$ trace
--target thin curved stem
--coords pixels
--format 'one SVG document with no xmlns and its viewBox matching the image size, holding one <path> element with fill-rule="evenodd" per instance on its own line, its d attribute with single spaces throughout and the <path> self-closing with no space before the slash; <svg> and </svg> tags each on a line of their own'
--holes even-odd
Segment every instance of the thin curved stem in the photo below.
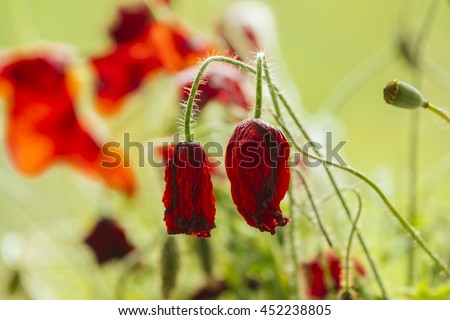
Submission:
<svg viewBox="0 0 450 320">
<path fill-rule="evenodd" d="M 368 261 L 373 273 L 381 292 L 383 299 L 388 299 L 387 293 L 381 277 L 378 271 L 378 269 L 370 253 L 368 248 L 365 243 L 358 229 L 356 229 L 356 233 L 358 237 L 359 242 Z M 281 127 L 295 147 L 303 154 L 312 158 L 318 160 L 323 164 L 325 169 L 329 172 L 329 178 L 333 184 L 335 193 L 341 201 L 341 203 L 344 202 L 345 206 L 348 208 L 344 199 L 341 191 L 337 185 L 332 174 L 329 169 L 321 159 L 320 157 L 314 157 L 310 155 L 301 148 L 295 141 L 292 135 L 284 124 L 278 121 L 278 123 Z M 351 222 L 353 225 L 353 222 L 350 211 L 348 215 L 347 215 Z"/>
<path fill-rule="evenodd" d="M 349 274 L 350 274 L 349 270 L 350 260 L 351 248 L 354 236 L 355 233 L 357 229 L 357 225 L 361 215 L 362 211 L 362 200 L 361 196 L 358 192 L 354 191 L 356 196 L 357 196 L 358 202 L 358 210 L 355 218 L 352 224 L 352 228 L 350 233 L 348 242 L 346 250 L 345 263 L 345 289 L 348 293 L 350 288 L 349 279 Z"/>
<path fill-rule="evenodd" d="M 331 239 L 331 238 L 325 228 L 320 217 L 320 215 L 312 194 L 310 190 L 307 182 L 304 176 L 299 170 L 295 170 L 296 173 L 300 178 L 302 182 L 303 188 L 304 186 L 309 201 L 315 215 L 319 228 L 324 236 L 329 247 L 332 249 L 334 248 L 334 245 Z"/>
<path fill-rule="evenodd" d="M 387 299 L 387 296 L 385 288 L 374 261 L 363 238 L 361 234 L 357 231 L 356 233 L 360 244 L 368 260 L 377 281 L 380 287 L 382 293 L 383 299 Z M 280 93 L 275 86 L 275 90 L 278 96 L 299 130 L 308 142 L 312 141 L 310 137 L 299 120 L 294 113 L 292 109 L 288 103 L 285 97 Z M 324 165 L 324 168 L 329 179 L 348 218 L 351 220 L 351 213 L 349 208 L 341 192 L 333 175 L 328 167 Z M 322 158 L 321 152 L 317 148 L 313 142 L 311 145 L 314 152 L 318 158 Z"/>
<path fill-rule="evenodd" d="M 299 299 L 299 284 L 298 263 L 297 249 L 295 236 L 294 232 L 295 228 L 290 228 L 288 233 L 289 239 L 289 247 L 288 249 L 292 264 L 291 267 L 291 277 L 292 279 L 290 285 L 293 295 L 293 299 Z M 290 187 L 288 190 L 288 196 L 290 200 L 289 203 L 289 207 L 293 221 L 290 223 L 295 223 L 294 210 L 294 202 L 293 197 L 292 190 Z"/>
<path fill-rule="evenodd" d="M 256 74 L 256 70 L 252 67 L 244 63 L 228 57 L 222 56 L 210 56 L 202 62 L 194 80 L 191 88 L 189 96 L 187 101 L 185 110 L 184 129 L 185 137 L 186 141 L 192 141 L 191 128 L 192 113 L 195 103 L 195 99 L 202 77 L 208 66 L 210 64 L 213 62 L 224 62 L 244 69 L 251 72 L 251 73 Z"/>
<path fill-rule="evenodd" d="M 268 87 L 273 104 L 275 112 L 275 116 L 279 118 L 281 121 L 281 113 L 277 97 L 277 95 L 274 88 L 272 84 L 271 76 L 266 57 L 264 56 L 263 62 L 264 76 L 265 78 L 267 83 L 269 84 Z"/>
<path fill-rule="evenodd" d="M 309 154 L 294 142 L 296 149 L 306 156 L 321 162 L 324 164 L 340 169 L 349 173 L 363 181 L 373 189 L 381 199 L 392 214 L 398 221 L 404 229 L 413 239 L 444 272 L 450 278 L 450 271 L 449 267 L 445 264 L 439 256 L 432 251 L 419 234 L 409 223 L 398 211 L 378 186 L 369 178 L 362 173 L 357 170 L 350 167 L 341 165 L 337 163 Z"/>
<path fill-rule="evenodd" d="M 450 124 L 450 115 L 447 114 L 444 109 L 438 107 L 432 104 L 428 103 L 427 109 L 428 109 L 432 112 L 440 117 L 444 120 L 449 124 Z"/>
</svg>

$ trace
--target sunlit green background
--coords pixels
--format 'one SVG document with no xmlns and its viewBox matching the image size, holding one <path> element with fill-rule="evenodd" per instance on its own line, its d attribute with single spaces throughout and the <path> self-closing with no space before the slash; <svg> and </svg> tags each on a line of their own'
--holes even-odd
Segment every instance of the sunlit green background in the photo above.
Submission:
<svg viewBox="0 0 450 320">
<path fill-rule="evenodd" d="M 409 134 L 413 112 L 389 107 L 383 101 L 382 90 L 386 82 L 395 77 L 413 83 L 420 77 L 424 94 L 438 106 L 450 106 L 450 73 L 433 69 L 429 65 L 438 65 L 444 70 L 450 70 L 450 7 L 448 1 L 439 1 L 439 8 L 423 45 L 424 71 L 415 73 L 398 53 L 396 40 L 400 34 L 409 33 L 416 36 L 432 0 L 402 1 L 398 0 L 286 1 L 266 0 L 261 2 L 267 4 L 275 16 L 278 39 L 266 48 L 283 91 L 295 104 L 298 113 L 315 139 L 322 139 L 327 131 L 332 131 L 334 141 L 347 140 L 342 153 L 347 163 L 370 175 L 383 189 L 406 216 L 410 178 Z M 160 298 L 159 259 L 161 245 L 165 238 L 161 199 L 163 188 L 162 169 L 145 167 L 137 170 L 142 189 L 136 201 L 128 201 L 64 167 L 53 168 L 37 179 L 28 180 L 15 171 L 9 162 L 1 129 L 0 156 L 0 234 L 3 256 L 0 260 L 0 298 Z M 108 0 L 0 0 L 0 49 L 23 46 L 38 40 L 65 43 L 73 47 L 81 61 L 93 53 L 101 53 L 108 45 L 106 31 L 121 2 Z M 222 298 L 286 298 L 289 278 L 283 271 L 289 262 L 275 238 L 248 228 L 229 203 L 228 207 L 218 206 L 217 226 L 211 239 L 215 277 L 231 279 L 233 289 Z M 361 227 L 392 297 L 449 297 L 450 289 L 432 275 L 432 262 L 420 252 L 417 257 L 415 287 L 406 288 L 406 252 L 410 241 L 376 196 L 359 181 L 339 173 L 343 186 L 360 189 L 364 196 L 364 209 Z M 420 113 L 418 165 L 418 208 L 420 233 L 443 258 L 449 261 L 450 165 L 449 128 L 425 110 L 415 110 Z M 150 83 L 131 100 L 126 110 L 115 119 L 100 120 L 89 101 L 88 76 L 80 104 L 80 113 L 105 125 L 106 136 L 120 141 L 123 132 L 130 131 L 133 138 L 143 142 L 166 136 L 177 113 L 176 88 L 168 89 L 173 82 L 169 77 Z M 113 263 L 99 269 L 82 240 L 100 212 L 107 212 L 126 226 L 134 243 L 145 253 L 142 267 L 117 288 L 127 263 Z M 226 7 L 236 1 L 214 0 L 173 0 L 173 10 L 192 27 L 211 37 Z M 324 201 L 331 191 L 328 182 L 317 167 L 309 175 L 327 225 L 343 246 L 350 227 L 336 199 Z M 196 249 L 194 240 L 180 237 L 181 267 L 174 298 L 186 298 L 206 281 L 193 254 Z M 225 123 L 217 132 L 210 132 L 223 109 L 214 104 L 197 126 L 201 137 L 226 141 L 234 126 Z M 319 232 L 307 228 L 300 216 L 295 225 L 301 235 L 299 259 L 310 259 L 323 245 Z M 238 286 L 242 271 L 261 278 L 266 289 L 254 293 Z M 14 267 L 22 271 L 22 289 L 11 296 L 7 291 Z M 374 298 L 379 293 L 371 274 L 364 284 Z M 221 180 L 215 183 L 228 198 L 228 183 Z M 0 102 L 0 128 L 4 129 L 5 105 Z M 14 263 L 6 261 L 17 250 L 21 253 Z M 355 243 L 355 254 L 364 261 L 359 245 Z M 349 193 L 350 204 L 356 205 Z"/>
</svg>

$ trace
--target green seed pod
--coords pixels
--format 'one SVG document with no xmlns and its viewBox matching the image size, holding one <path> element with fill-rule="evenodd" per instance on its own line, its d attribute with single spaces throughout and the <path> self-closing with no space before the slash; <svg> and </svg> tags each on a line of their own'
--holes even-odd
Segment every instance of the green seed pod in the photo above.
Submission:
<svg viewBox="0 0 450 320">
<path fill-rule="evenodd" d="M 418 89 L 407 83 L 397 80 L 393 80 L 388 83 L 385 87 L 383 91 L 384 95 L 384 100 L 389 104 L 402 108 L 410 109 L 414 109 L 420 107 L 427 107 L 428 103 L 422 94 Z"/>
<path fill-rule="evenodd" d="M 162 285 L 162 295 L 164 299 L 168 299 L 171 293 L 175 287 L 179 268 L 179 252 L 176 240 L 173 236 L 169 236 L 164 243 L 162 248 L 161 261 Z"/>
</svg>

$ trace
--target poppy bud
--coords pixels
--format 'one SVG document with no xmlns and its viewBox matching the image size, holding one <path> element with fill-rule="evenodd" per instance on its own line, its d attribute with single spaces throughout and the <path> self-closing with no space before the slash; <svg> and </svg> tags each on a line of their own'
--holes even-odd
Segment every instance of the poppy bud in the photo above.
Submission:
<svg viewBox="0 0 450 320">
<path fill-rule="evenodd" d="M 420 91 L 416 88 L 407 83 L 397 80 L 393 80 L 387 84 L 383 91 L 384 95 L 384 100 L 389 104 L 399 107 L 409 109 L 414 109 L 420 107 L 427 107 L 428 103 Z"/>
<path fill-rule="evenodd" d="M 290 148 L 285 136 L 279 130 L 268 123 L 259 119 L 253 118 L 241 122 L 234 131 L 228 143 L 225 160 L 227 174 L 231 184 L 231 191 L 233 200 L 239 212 L 250 226 L 257 228 L 261 231 L 267 231 L 274 235 L 276 226 L 284 226 L 291 220 L 283 217 L 279 205 L 288 190 L 290 179 L 290 170 L 288 163 Z"/>
<path fill-rule="evenodd" d="M 134 247 L 127 239 L 124 229 L 114 220 L 104 218 L 99 220 L 89 235 L 86 237 L 85 242 L 93 251 L 96 257 L 98 264 L 102 264 L 113 259 L 121 259 L 134 249 Z"/>
<path fill-rule="evenodd" d="M 163 202 L 166 208 L 164 218 L 167 228 L 168 234 L 186 234 L 198 237 L 210 237 L 210 230 L 216 227 L 214 222 L 215 214 L 215 199 L 213 191 L 210 172 L 205 153 L 201 145 L 197 142 L 178 142 L 166 164 L 165 175 L 166 186 L 163 198 Z"/>
</svg>

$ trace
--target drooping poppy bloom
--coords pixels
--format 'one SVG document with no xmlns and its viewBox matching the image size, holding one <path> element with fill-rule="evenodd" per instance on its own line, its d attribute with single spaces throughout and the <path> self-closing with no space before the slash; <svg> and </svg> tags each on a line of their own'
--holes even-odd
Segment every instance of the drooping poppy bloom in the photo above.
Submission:
<svg viewBox="0 0 450 320">
<path fill-rule="evenodd" d="M 342 288 L 342 284 L 344 264 L 343 264 L 338 256 L 334 252 L 330 251 L 324 256 L 320 254 L 311 261 L 303 264 L 302 269 L 305 275 L 307 293 L 309 298 L 314 299 L 325 299 L 337 294 Z M 364 277 L 365 275 L 365 269 L 358 260 L 352 259 L 354 269 L 357 275 Z"/>
<path fill-rule="evenodd" d="M 257 228 L 261 231 L 267 231 L 274 235 L 276 226 L 284 226 L 291 220 L 283 217 L 280 208 L 280 202 L 284 197 L 288 189 L 290 180 L 290 170 L 288 163 L 290 147 L 283 133 L 268 123 L 259 119 L 252 118 L 243 121 L 236 127 L 228 143 L 225 158 L 226 171 L 231 184 L 231 191 L 233 200 L 239 212 L 250 226 Z"/>
<path fill-rule="evenodd" d="M 55 163 L 60 162 L 68 163 L 91 175 L 100 177 L 111 187 L 122 191 L 129 195 L 133 194 L 136 188 L 132 171 L 120 165 L 110 168 L 103 166 L 103 161 L 107 159 L 101 147 L 80 123 L 76 114 L 73 101 L 75 80 L 69 73 L 69 56 L 63 52 L 55 49 L 32 54 L 28 56 L 15 55 L 7 58 L 0 68 L 0 79 L 9 109 L 7 116 L 7 143 L 11 159 L 16 168 L 21 172 L 28 175 L 37 175 Z M 122 150 L 115 150 L 117 154 L 122 155 Z"/>
<path fill-rule="evenodd" d="M 134 246 L 129 241 L 126 236 L 125 231 L 116 221 L 106 218 L 101 218 L 96 224 L 84 241 L 92 250 L 95 255 L 98 265 L 114 259 L 120 259 L 124 257 L 129 253 L 134 250 Z"/>
<path fill-rule="evenodd" d="M 111 114 L 119 110 L 124 98 L 139 88 L 145 79 L 161 71 L 170 72 L 177 72 L 196 63 L 198 59 L 206 56 L 211 47 L 203 41 L 193 36 L 181 26 L 175 23 L 169 23 L 155 20 L 152 14 L 144 4 L 121 9 L 119 18 L 110 30 L 110 35 L 114 43 L 107 53 L 92 59 L 92 63 L 97 74 L 96 85 L 97 105 L 102 112 Z"/>
<path fill-rule="evenodd" d="M 210 237 L 210 230 L 216 227 L 214 222 L 215 214 L 215 199 L 212 185 L 210 172 L 207 162 L 205 153 L 201 145 L 196 142 L 178 142 L 174 150 L 167 163 L 165 171 L 165 178 L 166 186 L 163 197 L 163 201 L 165 208 L 164 221 L 165 219 L 168 234 L 185 234 L 200 237 Z"/>
<path fill-rule="evenodd" d="M 245 74 L 240 70 L 236 68 L 224 65 L 220 65 L 210 69 L 205 73 L 201 83 L 198 88 L 196 100 L 196 105 L 199 110 L 202 110 L 209 101 L 216 100 L 225 105 L 235 105 L 248 110 L 251 106 L 247 96 L 245 87 L 246 83 Z M 180 91 L 180 100 L 187 101 L 189 97 L 189 93 L 192 86 L 192 82 L 199 67 L 192 67 L 177 74 L 176 80 Z"/>
</svg>

